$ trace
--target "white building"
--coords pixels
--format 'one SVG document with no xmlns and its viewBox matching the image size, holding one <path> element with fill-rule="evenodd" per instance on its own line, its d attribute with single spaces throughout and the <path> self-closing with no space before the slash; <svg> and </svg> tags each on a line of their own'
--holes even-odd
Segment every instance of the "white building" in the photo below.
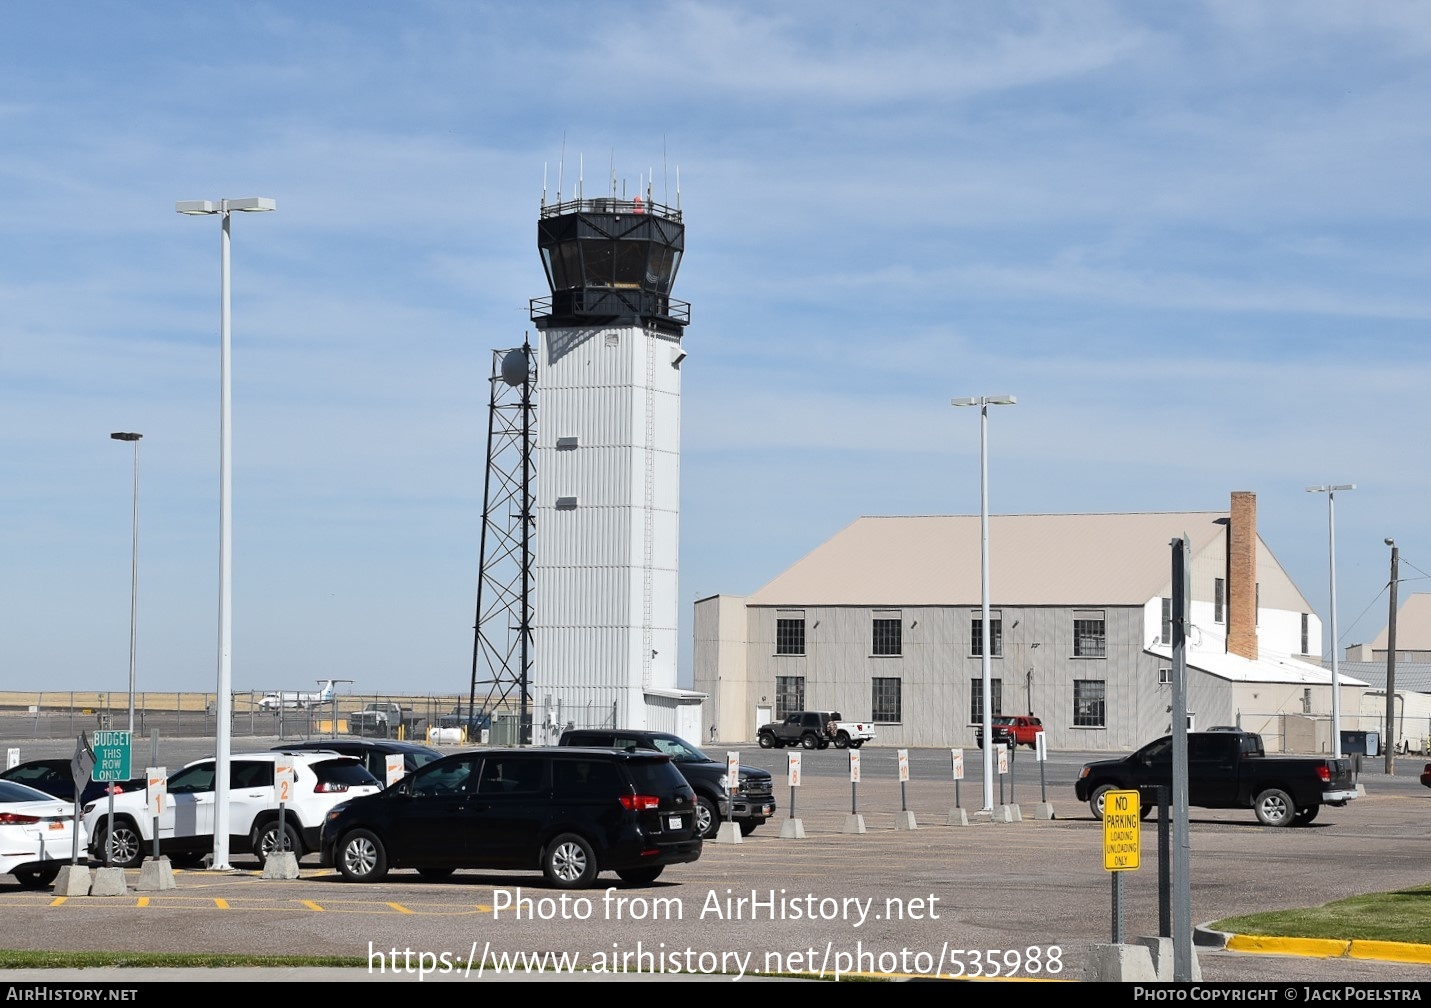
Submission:
<svg viewBox="0 0 1431 1008">
<path fill-rule="evenodd" d="M 1253 493 L 1234 492 L 1228 512 L 998 515 L 989 517 L 993 713 L 1033 713 L 1042 719 L 1051 748 L 1126 751 L 1170 730 L 1172 540 L 1187 539 L 1190 560 L 1190 629 L 1186 651 L 1188 709 L 1195 728 L 1234 724 L 1261 733 L 1270 750 L 1330 751 L 1331 679 L 1319 663 L 1322 624 L 1256 531 L 1256 501 Z M 753 741 L 758 724 L 801 708 L 839 710 L 848 718 L 874 720 L 880 746 L 972 746 L 982 709 L 981 519 L 977 516 L 861 517 L 749 597 L 715 596 L 695 603 L 694 688 L 711 696 L 707 718 L 727 741 Z M 1341 675 L 1342 710 L 1358 711 L 1365 682 Z"/>
</svg>

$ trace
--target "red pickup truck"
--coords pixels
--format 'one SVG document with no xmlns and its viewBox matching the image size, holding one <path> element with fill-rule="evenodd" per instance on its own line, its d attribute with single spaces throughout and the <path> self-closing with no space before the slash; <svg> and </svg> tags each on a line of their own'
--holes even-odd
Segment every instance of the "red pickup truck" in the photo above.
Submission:
<svg viewBox="0 0 1431 1008">
<path fill-rule="evenodd" d="M 1027 716 L 995 715 L 992 719 L 992 735 L 995 744 L 1005 743 L 1011 747 L 1024 745 L 1030 748 L 1036 748 L 1036 736 L 1044 730 L 1040 719 L 1031 715 Z M 979 748 L 983 748 L 983 729 L 980 725 L 976 730 L 976 743 Z"/>
</svg>

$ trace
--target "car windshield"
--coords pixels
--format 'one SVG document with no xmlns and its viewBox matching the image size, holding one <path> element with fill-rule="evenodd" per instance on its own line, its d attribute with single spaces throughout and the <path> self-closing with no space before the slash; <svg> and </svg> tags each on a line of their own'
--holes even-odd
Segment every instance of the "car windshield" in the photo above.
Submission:
<svg viewBox="0 0 1431 1008">
<path fill-rule="evenodd" d="M 677 737 L 654 737 L 652 741 L 653 746 L 660 751 L 670 756 L 674 762 L 711 762 L 710 758 L 700 750 L 694 746 Z"/>
<path fill-rule="evenodd" d="M 1014 725 L 1016 722 L 1016 718 L 1012 716 L 994 716 L 991 722 L 995 725 Z"/>
</svg>

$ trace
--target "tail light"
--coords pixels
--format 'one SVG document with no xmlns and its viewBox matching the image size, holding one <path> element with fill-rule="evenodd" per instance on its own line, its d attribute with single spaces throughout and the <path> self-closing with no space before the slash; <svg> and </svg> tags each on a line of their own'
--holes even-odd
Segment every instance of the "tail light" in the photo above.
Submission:
<svg viewBox="0 0 1431 1008">
<path fill-rule="evenodd" d="M 40 822 L 40 817 L 8 812 L 0 813 L 0 825 L 32 825 Z"/>
<path fill-rule="evenodd" d="M 1327 765 L 1323 764 L 1317 767 L 1317 775 L 1323 783 L 1329 783 L 1331 779 L 1331 774 L 1330 769 Z"/>
<path fill-rule="evenodd" d="M 349 785 L 344 783 L 319 781 L 315 786 L 315 793 L 343 793 L 349 790 Z"/>
<path fill-rule="evenodd" d="M 622 795 L 619 800 L 624 809 L 632 811 L 650 810 L 659 808 L 660 800 L 658 796 L 637 794 L 635 795 Z"/>
</svg>

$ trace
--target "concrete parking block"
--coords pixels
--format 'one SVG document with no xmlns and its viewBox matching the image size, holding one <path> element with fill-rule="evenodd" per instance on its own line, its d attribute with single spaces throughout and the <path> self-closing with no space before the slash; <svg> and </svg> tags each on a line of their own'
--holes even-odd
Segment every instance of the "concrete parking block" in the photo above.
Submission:
<svg viewBox="0 0 1431 1008">
<path fill-rule="evenodd" d="M 299 878 L 299 869 L 296 855 L 291 851 L 281 851 L 272 853 L 265 859 L 262 879 L 273 879 L 290 880 Z"/>
<path fill-rule="evenodd" d="M 782 839 L 802 839 L 806 836 L 802 819 L 795 818 L 788 818 L 783 821 L 780 834 Z"/>
<path fill-rule="evenodd" d="M 128 891 L 125 879 L 124 869 L 116 867 L 102 867 L 94 870 L 93 875 L 93 881 L 89 895 L 94 896 L 120 896 L 127 895 Z"/>
<path fill-rule="evenodd" d="M 89 894 L 93 881 L 90 868 L 86 865 L 66 865 L 61 868 L 53 887 L 54 894 L 58 896 L 85 896 Z"/>
<path fill-rule="evenodd" d="M 714 842 L 724 844 L 741 844 L 744 838 L 739 826 L 735 821 L 723 821 L 719 827 Z"/>
<path fill-rule="evenodd" d="M 866 832 L 866 827 L 863 815 L 854 812 L 846 817 L 842 832 L 846 834 L 862 834 Z"/>
<path fill-rule="evenodd" d="M 139 878 L 134 889 L 139 892 L 159 891 L 177 888 L 173 873 L 170 859 L 165 856 L 157 859 L 153 858 L 147 859 L 141 865 Z"/>
</svg>

